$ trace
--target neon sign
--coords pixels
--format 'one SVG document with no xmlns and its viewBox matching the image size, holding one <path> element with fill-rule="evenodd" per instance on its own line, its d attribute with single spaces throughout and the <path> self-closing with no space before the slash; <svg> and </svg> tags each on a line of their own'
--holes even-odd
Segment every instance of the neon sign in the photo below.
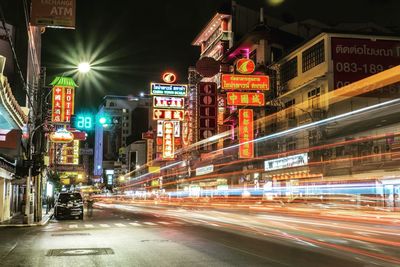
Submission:
<svg viewBox="0 0 400 267">
<path fill-rule="evenodd" d="M 222 74 L 221 79 L 221 88 L 225 90 L 269 90 L 269 76 L 259 75 L 244 75 L 226 74 Z"/>
<path fill-rule="evenodd" d="M 162 109 L 153 109 L 153 120 L 174 120 L 183 121 L 184 119 L 184 110 L 163 109 Z"/>
<path fill-rule="evenodd" d="M 227 92 L 227 105 L 236 106 L 263 106 L 265 105 L 265 101 L 264 94 L 262 93 L 258 93 L 238 92 Z"/>
<path fill-rule="evenodd" d="M 153 99 L 153 107 L 160 108 L 175 108 L 180 109 L 184 108 L 184 98 L 180 97 L 172 97 L 158 96 L 154 96 Z"/>
<path fill-rule="evenodd" d="M 155 83 L 151 83 L 151 87 L 150 91 L 151 95 L 171 96 L 186 96 L 187 94 L 187 85 L 183 84 L 171 84 Z"/>
<path fill-rule="evenodd" d="M 162 159 L 166 160 L 173 159 L 174 159 L 174 126 L 173 122 L 167 121 L 164 122 L 163 140 Z"/>
<path fill-rule="evenodd" d="M 250 59 L 242 58 L 243 59 L 239 59 L 236 63 L 236 69 L 239 73 L 244 74 L 249 74 L 253 73 L 255 69 L 255 65 L 254 61 Z"/>
<path fill-rule="evenodd" d="M 175 74 L 171 72 L 165 72 L 162 76 L 162 78 L 164 82 L 169 84 L 174 83 L 176 82 L 177 78 Z"/>
<path fill-rule="evenodd" d="M 254 143 L 251 141 L 254 139 L 253 118 L 253 110 L 251 109 L 240 109 L 239 112 L 239 158 L 253 158 L 254 156 Z"/>
</svg>

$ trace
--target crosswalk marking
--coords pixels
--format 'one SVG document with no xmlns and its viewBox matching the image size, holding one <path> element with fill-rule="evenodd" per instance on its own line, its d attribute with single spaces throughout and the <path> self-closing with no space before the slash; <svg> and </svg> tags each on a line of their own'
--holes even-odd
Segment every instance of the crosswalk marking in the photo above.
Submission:
<svg viewBox="0 0 400 267">
<path fill-rule="evenodd" d="M 158 223 L 166 225 L 170 225 L 172 223 L 168 222 L 160 221 Z"/>
<path fill-rule="evenodd" d="M 143 222 L 144 224 L 149 225 L 154 225 L 152 226 L 156 225 L 157 225 L 157 224 L 150 222 Z"/>
<path fill-rule="evenodd" d="M 140 226 L 140 224 L 135 222 L 131 222 L 133 223 L 129 223 L 130 225 L 135 226 Z"/>
<path fill-rule="evenodd" d="M 92 228 L 95 227 L 91 224 L 85 224 L 85 227 L 88 228 Z"/>
<path fill-rule="evenodd" d="M 110 225 L 106 224 L 100 224 L 101 227 L 106 227 L 106 228 L 110 227 Z"/>
<path fill-rule="evenodd" d="M 78 228 L 78 225 L 76 224 L 71 224 L 73 225 L 69 225 L 69 228 Z"/>
<path fill-rule="evenodd" d="M 121 223 L 115 223 L 116 226 L 121 227 L 125 227 L 127 226 Z"/>
</svg>

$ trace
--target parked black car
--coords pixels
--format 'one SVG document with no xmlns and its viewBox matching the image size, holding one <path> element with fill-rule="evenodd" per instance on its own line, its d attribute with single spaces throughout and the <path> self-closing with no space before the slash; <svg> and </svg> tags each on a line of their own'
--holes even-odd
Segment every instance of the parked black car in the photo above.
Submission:
<svg viewBox="0 0 400 267">
<path fill-rule="evenodd" d="M 83 205 L 83 200 L 81 194 L 76 192 L 61 192 L 58 196 L 55 204 L 54 211 L 54 215 L 56 219 L 65 218 L 76 218 L 83 219 L 84 210 Z"/>
</svg>

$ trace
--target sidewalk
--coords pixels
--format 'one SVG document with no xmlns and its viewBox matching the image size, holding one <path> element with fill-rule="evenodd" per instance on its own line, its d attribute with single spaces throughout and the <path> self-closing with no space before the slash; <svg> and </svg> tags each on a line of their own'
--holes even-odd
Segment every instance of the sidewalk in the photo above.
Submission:
<svg viewBox="0 0 400 267">
<path fill-rule="evenodd" d="M 50 219 L 53 215 L 54 211 L 54 209 L 51 209 L 46 215 L 46 211 L 47 210 L 43 209 L 42 216 L 42 218 L 40 222 L 37 222 L 29 224 L 25 224 L 23 223 L 24 215 L 21 213 L 18 214 L 14 216 L 10 219 L 2 222 L 0 222 L 0 228 L 3 227 L 26 227 L 41 226 L 47 224 Z"/>
</svg>

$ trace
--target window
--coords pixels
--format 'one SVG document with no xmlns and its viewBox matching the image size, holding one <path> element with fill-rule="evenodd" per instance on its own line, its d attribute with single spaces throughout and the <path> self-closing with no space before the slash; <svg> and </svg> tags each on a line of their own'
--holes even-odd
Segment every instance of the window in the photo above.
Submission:
<svg viewBox="0 0 400 267">
<path fill-rule="evenodd" d="M 293 99 L 288 101 L 283 105 L 285 105 L 286 113 L 286 118 L 291 119 L 295 119 L 295 109 L 290 107 L 295 106 L 295 99 Z"/>
<path fill-rule="evenodd" d="M 113 102 L 109 102 L 109 107 L 111 107 L 115 106 L 115 103 Z"/>
<path fill-rule="evenodd" d="M 313 108 L 315 109 L 320 108 L 320 97 L 319 99 L 320 93 L 320 89 L 319 87 L 314 89 L 308 92 L 308 106 L 309 108 Z"/>
<path fill-rule="evenodd" d="M 281 65 L 280 72 L 280 77 L 281 83 L 285 83 L 294 78 L 298 75 L 297 66 L 297 57 L 294 57 L 294 58 L 288 61 Z"/>
<path fill-rule="evenodd" d="M 279 60 L 282 57 L 283 53 L 282 49 L 277 47 L 273 47 L 272 45 L 271 50 L 271 62 L 275 62 Z"/>
<path fill-rule="evenodd" d="M 324 51 L 324 40 L 322 40 L 306 50 L 302 53 L 302 71 L 305 72 L 318 65 L 323 62 L 324 62 L 325 58 Z"/>
</svg>

